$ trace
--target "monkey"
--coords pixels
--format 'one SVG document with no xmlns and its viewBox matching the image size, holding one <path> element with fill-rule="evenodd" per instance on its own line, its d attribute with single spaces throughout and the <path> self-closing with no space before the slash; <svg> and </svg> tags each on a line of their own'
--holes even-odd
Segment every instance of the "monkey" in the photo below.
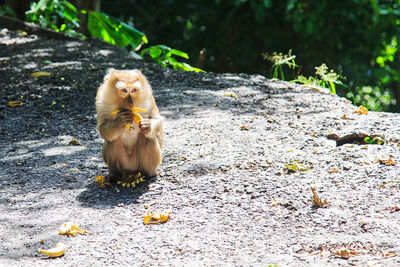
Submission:
<svg viewBox="0 0 400 267">
<path fill-rule="evenodd" d="M 104 141 L 102 149 L 102 157 L 108 168 L 109 175 L 105 176 L 112 183 L 120 181 L 127 175 L 139 172 L 147 177 L 152 177 L 156 176 L 157 167 L 161 164 L 162 159 L 163 133 L 163 119 L 160 114 L 154 98 L 150 84 L 140 70 L 120 70 L 110 69 L 104 78 L 103 82 L 98 89 L 96 97 L 97 128 Z M 140 114 L 144 117 L 137 124 L 133 122 L 134 115 L 131 110 L 136 106 L 147 111 Z M 131 127 L 126 127 L 127 123 Z M 119 109 L 119 112 L 113 112 Z"/>
</svg>

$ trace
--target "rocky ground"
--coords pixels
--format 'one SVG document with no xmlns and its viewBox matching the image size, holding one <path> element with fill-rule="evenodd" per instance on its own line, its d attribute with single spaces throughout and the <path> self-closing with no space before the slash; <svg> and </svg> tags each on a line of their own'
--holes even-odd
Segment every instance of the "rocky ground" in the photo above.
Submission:
<svg viewBox="0 0 400 267">
<path fill-rule="evenodd" d="M 313 265 L 373 265 L 392 266 L 400 264 L 400 187 L 400 142 L 400 114 L 370 112 L 366 115 L 354 113 L 357 108 L 344 99 L 324 91 L 268 79 L 258 75 L 198 73 L 179 72 L 134 59 L 127 52 L 99 41 L 84 41 L 49 34 L 26 27 L 5 24 L 0 32 L 0 122 L 0 204 L 0 266 L 32 266 L 55 265 L 63 266 L 194 265 L 266 266 L 270 264 L 306 266 Z M 155 97 L 165 121 L 164 159 L 157 176 L 129 189 L 117 185 L 103 190 L 96 185 L 94 177 L 108 172 L 99 154 L 103 141 L 96 129 L 94 98 L 106 70 L 111 67 L 118 69 L 140 68 L 152 84 Z M 336 147 L 336 141 L 326 138 L 330 134 L 343 135 L 361 133 L 382 135 L 386 140 L 384 145 L 348 144 Z M 172 218 L 163 224 L 143 225 L 143 214 L 150 203 L 153 210 L 172 210 Z M 71 220 L 93 234 L 68 237 L 57 234 L 59 225 Z M 64 257 L 49 259 L 37 253 L 38 248 L 49 248 L 62 241 L 67 247 Z M 312 202 L 312 185 L 323 200 L 330 201 L 324 208 L 314 208 Z M 29 75 L 39 71 L 50 72 L 50 76 L 34 78 Z M 21 107 L 9 107 L 8 102 L 17 100 L 23 102 Z M 73 138 L 79 141 L 78 145 L 69 144 Z"/>
</svg>

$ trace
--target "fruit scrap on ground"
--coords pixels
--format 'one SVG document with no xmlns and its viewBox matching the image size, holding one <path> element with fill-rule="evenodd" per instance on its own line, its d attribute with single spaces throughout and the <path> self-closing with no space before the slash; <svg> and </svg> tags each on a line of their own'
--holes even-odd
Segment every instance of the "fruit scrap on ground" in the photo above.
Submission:
<svg viewBox="0 0 400 267">
<path fill-rule="evenodd" d="M 38 249 L 38 252 L 41 254 L 47 255 L 49 257 L 53 258 L 63 256 L 66 250 L 66 249 L 65 245 L 62 243 L 58 243 L 56 246 L 56 247 L 46 250 L 42 249 Z"/>
<path fill-rule="evenodd" d="M 144 224 L 154 224 L 163 223 L 167 221 L 172 213 L 172 211 L 168 210 L 166 210 L 162 212 L 156 212 L 158 211 L 151 213 L 149 208 L 147 210 L 144 215 Z"/>
<path fill-rule="evenodd" d="M 9 107 L 18 107 L 22 106 L 23 103 L 22 102 L 17 100 L 18 101 L 9 101 L 8 104 Z"/>
<path fill-rule="evenodd" d="M 59 230 L 59 234 L 62 235 L 68 235 L 73 236 L 76 234 L 89 234 L 91 233 L 87 231 L 80 228 L 73 223 L 71 222 L 67 222 L 60 226 Z"/>
<path fill-rule="evenodd" d="M 95 176 L 95 180 L 99 187 L 103 189 L 111 186 L 110 182 L 108 181 L 104 175 L 100 175 L 96 177 Z"/>
<path fill-rule="evenodd" d="M 237 99 L 237 95 L 233 92 L 228 92 L 228 91 L 224 93 L 225 95 L 226 96 L 227 96 Z"/>
<path fill-rule="evenodd" d="M 295 161 L 288 164 L 284 164 L 284 165 L 288 170 L 290 172 L 301 172 L 306 171 L 312 168 L 310 167 L 312 166 L 306 166 L 299 162 L 300 161 Z"/>
<path fill-rule="evenodd" d="M 143 118 L 138 112 L 147 112 L 147 110 L 141 108 L 135 107 L 131 109 L 131 110 L 134 116 L 133 120 L 136 124 L 140 124 L 139 123 Z M 111 115 L 116 115 L 120 112 L 119 108 L 111 113 Z M 128 124 L 124 127 L 129 130 L 130 128 L 130 124 Z"/>
<path fill-rule="evenodd" d="M 119 184 L 123 186 L 124 187 L 130 188 L 130 187 L 134 188 L 138 183 L 143 182 L 145 177 L 140 174 L 142 173 L 138 172 L 136 175 L 132 175 L 132 174 L 125 176 L 124 176 L 122 180 L 117 182 L 117 184 Z"/>
<path fill-rule="evenodd" d="M 331 202 L 329 202 L 325 200 L 321 200 L 316 191 L 314 187 L 311 187 L 311 188 L 313 195 L 312 199 L 312 203 L 314 207 L 322 207 L 326 206 L 326 205 Z"/>
<path fill-rule="evenodd" d="M 51 73 L 47 72 L 33 72 L 35 73 L 31 73 L 30 76 L 34 78 L 42 77 L 46 77 L 51 75 Z"/>
</svg>

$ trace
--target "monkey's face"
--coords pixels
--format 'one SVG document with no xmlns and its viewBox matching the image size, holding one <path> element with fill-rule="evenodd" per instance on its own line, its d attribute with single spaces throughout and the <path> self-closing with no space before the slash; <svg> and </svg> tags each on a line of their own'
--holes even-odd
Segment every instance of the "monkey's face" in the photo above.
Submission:
<svg viewBox="0 0 400 267">
<path fill-rule="evenodd" d="M 133 82 L 131 81 L 117 81 L 115 85 L 117 89 L 117 93 L 120 98 L 122 98 L 125 107 L 129 109 L 134 107 L 135 105 L 135 100 L 138 96 L 140 92 L 142 85 L 140 81 L 137 80 Z"/>
</svg>

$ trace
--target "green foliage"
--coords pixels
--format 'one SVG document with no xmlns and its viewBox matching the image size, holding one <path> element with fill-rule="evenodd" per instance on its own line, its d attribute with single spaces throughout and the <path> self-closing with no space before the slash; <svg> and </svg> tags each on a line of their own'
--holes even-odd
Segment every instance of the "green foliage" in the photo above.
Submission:
<svg viewBox="0 0 400 267">
<path fill-rule="evenodd" d="M 376 107 L 382 110 L 400 111 L 400 75 L 396 72 L 400 71 L 400 51 L 398 47 L 400 32 L 400 1 L 354 0 L 338 1 L 322 0 L 318 1 L 290 0 L 273 1 L 269 0 L 236 0 L 194 1 L 179 0 L 135 1 L 135 13 L 124 8 L 132 0 L 118 0 L 114 1 L 102 1 L 102 8 L 128 21 L 132 15 L 138 27 L 146 30 L 156 44 L 168 39 L 168 46 L 187 51 L 192 60 L 188 64 L 195 64 L 200 51 L 205 48 L 208 52 L 203 68 L 216 72 L 239 72 L 267 74 L 274 63 L 270 61 L 266 64 L 262 55 L 267 47 L 269 51 L 287 51 L 292 48 L 296 62 L 302 64 L 301 73 L 307 77 L 316 75 L 314 67 L 323 62 L 338 73 L 346 77 L 346 83 L 349 87 L 334 85 L 338 95 L 346 96 L 351 87 L 355 94 L 364 93 L 353 89 L 368 86 L 380 91 L 383 96 L 387 90 L 397 101 L 397 107 L 392 104 Z M 282 72 L 289 81 L 293 71 L 283 64 Z M 277 74 L 281 77 L 280 69 Z M 396 42 L 391 41 L 397 38 Z"/>
<path fill-rule="evenodd" d="M 16 14 L 9 5 L 3 5 L 1 6 L 0 7 L 0 15 L 4 16 L 8 16 L 16 18 L 17 16 Z"/>
<path fill-rule="evenodd" d="M 169 47 L 164 45 L 156 45 L 145 49 L 141 50 L 141 56 L 143 57 L 147 55 L 156 62 L 162 66 L 165 67 L 171 66 L 176 70 L 192 71 L 199 72 L 205 72 L 198 68 L 193 67 L 186 63 L 178 62 L 173 56 L 181 57 L 187 59 L 189 58 L 187 53 Z"/>
<path fill-rule="evenodd" d="M 385 142 L 386 141 L 382 138 L 378 136 L 373 138 L 367 137 L 366 138 L 365 136 L 364 141 L 369 144 L 374 144 L 383 145 Z"/>
<path fill-rule="evenodd" d="M 50 28 L 54 30 L 59 32 L 63 32 L 72 36 L 85 37 L 80 33 L 76 30 L 80 28 L 78 16 L 78 10 L 69 2 L 65 0 L 40 0 L 37 2 L 32 2 L 30 6 L 30 10 L 26 11 L 26 20 L 33 23 L 37 24 L 45 28 Z"/>
<path fill-rule="evenodd" d="M 291 55 L 291 51 L 290 49 L 287 55 L 285 54 L 273 52 L 270 56 L 268 53 L 263 54 L 264 59 L 265 59 L 273 63 L 272 70 L 273 68 L 273 78 L 279 79 L 279 76 L 281 80 L 285 80 L 285 77 L 283 67 L 285 65 L 294 70 L 294 69 L 298 67 L 295 63 L 295 59 L 296 57 L 295 55 Z"/>
<path fill-rule="evenodd" d="M 336 94 L 336 88 L 335 84 L 341 85 L 343 87 L 348 87 L 339 79 L 343 78 L 332 70 L 329 70 L 327 66 L 324 63 L 318 67 L 315 67 L 315 73 L 318 77 L 313 77 L 311 76 L 307 78 L 301 75 L 296 79 L 290 82 L 298 82 L 304 84 L 311 85 L 315 85 L 330 89 L 330 91 L 334 94 Z"/>
<path fill-rule="evenodd" d="M 102 39 L 107 42 L 126 48 L 130 47 L 136 51 L 140 49 L 144 43 L 148 43 L 146 35 L 133 27 L 119 20 L 104 13 L 95 11 L 89 11 L 89 17 L 88 28 L 92 37 L 96 37 Z M 170 66 L 177 70 L 192 71 L 199 72 L 204 70 L 193 67 L 186 63 L 180 62 L 172 56 L 177 56 L 185 59 L 189 59 L 188 55 L 184 52 L 164 45 L 157 45 L 141 50 L 141 56 L 149 55 L 150 58 L 165 68 Z"/>
<path fill-rule="evenodd" d="M 356 87 L 354 93 L 351 89 L 346 95 L 347 98 L 352 100 L 353 104 L 359 106 L 361 105 L 365 107 L 369 110 L 376 111 L 382 110 L 384 108 L 388 109 L 389 106 L 394 104 L 395 100 L 392 94 L 389 90 L 382 90 L 382 88 L 376 87 L 366 86 L 361 87 Z"/>
<path fill-rule="evenodd" d="M 92 37 L 99 38 L 109 43 L 123 47 L 131 47 L 135 50 L 140 48 L 143 43 L 148 43 L 147 36 L 146 38 L 145 34 L 131 26 L 119 20 L 101 12 L 93 11 L 89 11 L 88 29 Z"/>
<path fill-rule="evenodd" d="M 309 85 L 314 85 L 324 87 L 329 89 L 334 94 L 336 94 L 336 84 L 346 87 L 346 86 L 341 80 L 339 80 L 343 78 L 332 70 L 329 70 L 325 63 L 317 67 L 315 67 L 315 71 L 316 77 L 309 76 L 308 78 L 302 75 L 298 75 L 298 77 L 290 82 L 296 82 Z M 287 54 L 273 52 L 271 55 L 267 53 L 263 54 L 263 58 L 273 63 L 272 67 L 273 71 L 272 79 L 273 78 L 285 80 L 285 72 L 282 66 L 288 66 L 289 69 L 295 70 L 298 66 L 295 62 L 296 55 L 292 55 L 291 49 Z M 297 74 L 293 74 L 294 77 Z"/>
<path fill-rule="evenodd" d="M 137 51 L 141 48 L 143 44 L 147 44 L 148 40 L 145 34 L 134 27 L 114 17 L 108 15 L 102 12 L 94 11 L 88 11 L 88 28 L 89 32 L 92 37 L 99 38 L 107 42 L 127 49 L 131 49 Z M 72 4 L 65 0 L 38 0 L 40 1 L 31 3 L 30 10 L 26 12 L 27 21 L 38 24 L 42 27 L 52 28 L 57 31 L 64 32 L 70 35 L 75 36 L 84 37 L 84 35 L 76 31 L 79 27 L 78 10 Z M 177 70 L 194 71 L 198 72 L 203 70 L 193 67 L 186 63 L 177 61 L 173 56 L 177 56 L 187 59 L 189 58 L 187 54 L 179 50 L 168 47 L 164 45 L 158 45 L 142 50 L 141 55 L 149 54 L 151 59 L 165 67 L 170 66 Z M 81 13 L 87 13 L 82 10 Z"/>
</svg>

